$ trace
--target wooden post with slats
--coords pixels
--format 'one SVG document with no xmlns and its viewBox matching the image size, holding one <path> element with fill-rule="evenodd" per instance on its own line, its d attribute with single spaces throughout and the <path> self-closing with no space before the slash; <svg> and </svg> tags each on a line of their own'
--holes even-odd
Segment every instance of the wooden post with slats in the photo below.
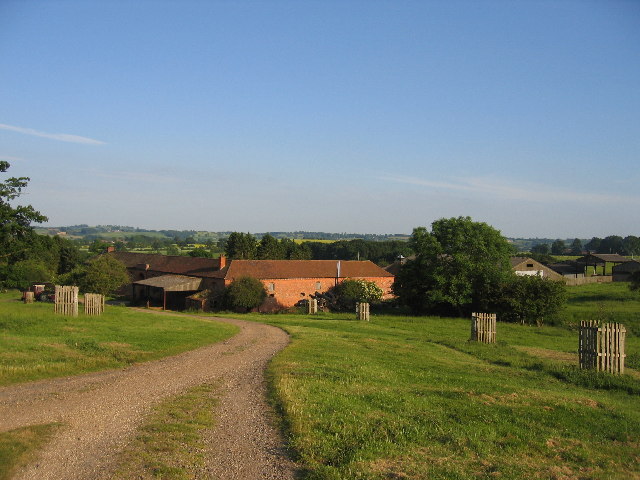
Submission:
<svg viewBox="0 0 640 480">
<path fill-rule="evenodd" d="M 313 298 L 309 298 L 308 301 L 308 309 L 307 313 L 310 314 L 317 314 L 318 310 L 318 303 L 317 299 Z"/>
<path fill-rule="evenodd" d="M 624 374 L 625 352 L 625 344 L 626 330 L 623 324 L 617 323 L 610 323 L 599 326 L 597 321 L 581 321 L 579 331 L 579 364 L 581 369 L 592 369 L 617 374 Z"/>
<path fill-rule="evenodd" d="M 86 315 L 101 315 L 104 311 L 105 299 L 104 295 L 99 294 L 87 293 L 84 297 L 84 311 Z"/>
<path fill-rule="evenodd" d="M 54 312 L 60 314 L 70 316 L 78 316 L 78 287 L 74 286 L 63 286 L 55 285 L 55 301 Z"/>
<path fill-rule="evenodd" d="M 471 340 L 483 343 L 496 343 L 496 314 L 484 313 L 472 313 L 471 326 Z"/>
<path fill-rule="evenodd" d="M 360 302 L 356 303 L 356 310 L 357 318 L 358 320 L 369 321 L 370 319 L 370 304 L 368 303 L 363 302 Z"/>
</svg>

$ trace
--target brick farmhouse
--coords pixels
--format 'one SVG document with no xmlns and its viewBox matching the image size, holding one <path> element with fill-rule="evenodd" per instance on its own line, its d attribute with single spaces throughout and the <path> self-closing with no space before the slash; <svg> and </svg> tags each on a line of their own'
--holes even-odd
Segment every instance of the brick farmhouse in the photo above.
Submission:
<svg viewBox="0 0 640 480">
<path fill-rule="evenodd" d="M 183 309 L 187 305 L 189 297 L 206 290 L 213 293 L 220 292 L 237 278 L 247 276 L 259 279 L 265 286 L 268 296 L 262 309 L 273 309 L 290 307 L 316 293 L 323 293 L 346 279 L 360 279 L 376 283 L 384 291 L 384 298 L 390 298 L 394 276 L 370 261 L 302 260 L 228 260 L 223 256 L 217 259 L 124 252 L 111 252 L 107 254 L 121 261 L 126 266 L 132 281 L 131 285 L 126 287 L 134 302 L 146 302 L 166 308 Z"/>
</svg>

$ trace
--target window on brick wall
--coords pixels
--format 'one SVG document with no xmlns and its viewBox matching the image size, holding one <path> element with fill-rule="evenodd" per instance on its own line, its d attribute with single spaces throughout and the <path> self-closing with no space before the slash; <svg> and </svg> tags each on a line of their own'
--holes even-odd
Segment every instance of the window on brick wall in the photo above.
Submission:
<svg viewBox="0 0 640 480">
<path fill-rule="evenodd" d="M 270 292 L 274 292 L 275 290 L 275 283 L 269 283 L 268 286 L 268 291 Z"/>
<path fill-rule="evenodd" d="M 321 282 L 316 282 L 315 284 L 315 288 L 318 292 L 319 291 L 322 289 L 322 285 Z"/>
</svg>

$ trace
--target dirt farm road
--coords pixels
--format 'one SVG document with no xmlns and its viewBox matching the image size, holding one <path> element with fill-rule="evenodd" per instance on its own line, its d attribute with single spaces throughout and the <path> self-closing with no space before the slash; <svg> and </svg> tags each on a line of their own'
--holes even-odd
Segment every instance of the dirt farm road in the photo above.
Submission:
<svg viewBox="0 0 640 480">
<path fill-rule="evenodd" d="M 286 456 L 282 440 L 274 426 L 272 412 L 265 400 L 264 370 L 270 358 L 288 344 L 288 334 L 274 327 L 235 319 L 217 319 L 238 326 L 241 330 L 237 335 L 225 341 L 175 356 L 122 369 L 30 383 L 0 388 L 0 432 L 24 426 L 57 422 L 64 423 L 33 463 L 15 474 L 14 479 L 109 479 L 117 455 L 133 436 L 152 406 L 164 398 L 179 394 L 193 386 L 216 381 L 221 391 L 215 414 L 216 421 L 214 429 L 207 437 L 208 452 L 205 478 L 250 480 L 273 479 L 282 480 L 295 478 L 296 467 Z"/>
</svg>

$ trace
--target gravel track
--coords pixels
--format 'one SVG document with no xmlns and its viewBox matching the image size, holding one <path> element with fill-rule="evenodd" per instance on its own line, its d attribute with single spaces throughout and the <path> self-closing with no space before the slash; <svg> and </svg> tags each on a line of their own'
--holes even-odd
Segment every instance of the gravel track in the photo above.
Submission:
<svg viewBox="0 0 640 480">
<path fill-rule="evenodd" d="M 264 372 L 270 358 L 287 345 L 289 338 L 285 332 L 275 327 L 233 319 L 216 319 L 240 327 L 240 332 L 228 340 L 179 355 L 126 368 L 0 388 L 0 432 L 24 426 L 55 422 L 64 424 L 32 463 L 17 473 L 14 479 L 109 479 L 118 453 L 136 433 L 136 429 L 154 404 L 169 396 L 177 395 L 191 387 L 213 381 L 220 385 L 220 402 L 216 410 L 216 426 L 205 436 L 208 452 L 205 478 L 254 480 L 267 479 L 282 480 L 295 478 L 296 466 L 287 457 L 282 439 L 274 425 L 272 412 L 266 401 Z"/>
</svg>

